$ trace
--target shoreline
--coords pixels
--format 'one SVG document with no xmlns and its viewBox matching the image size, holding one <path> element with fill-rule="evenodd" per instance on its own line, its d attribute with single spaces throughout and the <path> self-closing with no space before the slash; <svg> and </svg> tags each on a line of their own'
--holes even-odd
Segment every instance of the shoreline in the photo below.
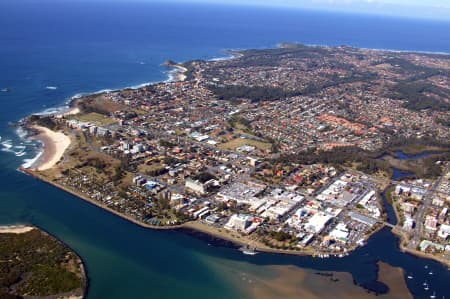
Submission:
<svg viewBox="0 0 450 299">
<path fill-rule="evenodd" d="M 109 207 L 102 203 L 90 198 L 87 196 L 69 188 L 61 185 L 50 180 L 40 174 L 36 171 L 31 169 L 19 168 L 20 171 L 57 188 L 66 192 L 95 206 L 122 218 L 123 220 L 127 220 L 134 224 L 147 229 L 161 230 L 186 231 L 192 230 L 196 233 L 201 233 L 213 238 L 232 243 L 236 248 L 242 246 L 250 245 L 255 247 L 256 252 L 300 256 L 308 256 L 312 258 L 319 258 L 319 253 L 313 254 L 300 250 L 295 250 L 271 248 L 261 242 L 250 239 L 246 236 L 240 236 L 237 232 L 229 231 L 223 228 L 219 229 L 197 221 L 190 221 L 182 224 L 161 226 L 150 225 L 132 217 L 117 211 Z M 373 235 L 385 227 L 384 225 L 380 225 L 369 237 L 365 237 L 366 241 Z M 349 254 L 357 248 L 351 248 L 345 255 Z"/>
<path fill-rule="evenodd" d="M 340 47 L 349 47 L 363 50 L 399 53 L 412 53 L 430 55 L 445 55 L 450 56 L 450 52 L 431 51 L 411 50 L 400 50 L 381 48 L 369 48 L 352 45 L 337 45 L 315 44 L 304 44 L 300 42 L 279 42 L 274 45 L 261 48 L 262 49 L 270 49 L 283 48 L 283 44 L 288 45 L 302 45 L 310 47 L 321 47 L 325 48 Z M 64 104 L 60 106 L 56 106 L 55 109 L 61 108 L 64 111 L 70 111 L 77 106 L 75 106 L 76 101 L 84 97 L 128 89 L 132 89 L 133 90 L 145 87 L 153 84 L 166 83 L 171 79 L 170 73 L 166 80 L 146 82 L 136 85 L 129 86 L 110 89 L 106 88 L 95 91 L 77 93 L 65 100 Z M 236 49 L 231 48 L 221 51 L 231 55 L 206 59 L 203 61 L 211 61 L 232 60 L 243 56 L 245 51 L 252 50 L 252 48 Z M 172 66 L 171 67 L 179 69 L 182 73 L 183 77 L 188 70 L 182 65 L 194 60 L 187 60 Z M 46 110 L 30 114 L 43 115 L 62 115 L 61 111 L 55 112 L 43 113 Z M 186 79 L 182 79 L 181 83 Z M 180 81 L 172 81 L 176 83 Z"/>
<path fill-rule="evenodd" d="M 422 258 L 429 259 L 440 263 L 444 265 L 450 269 L 450 262 L 449 262 L 438 257 L 433 255 L 431 255 L 421 251 L 408 248 L 404 245 L 404 242 L 406 238 L 405 234 L 395 229 L 392 229 L 392 233 L 398 237 L 399 239 L 399 248 L 401 252 L 410 254 L 417 257 Z"/>
<path fill-rule="evenodd" d="M 396 49 L 382 48 L 371 48 L 353 45 L 337 45 L 315 44 L 303 44 L 299 42 L 282 42 L 276 44 L 277 47 L 284 48 L 283 45 L 288 45 L 301 44 L 305 46 L 316 47 L 322 47 L 326 48 L 337 47 L 347 47 L 365 50 L 370 50 L 383 52 L 400 53 L 414 53 L 421 54 L 436 55 L 449 56 L 450 52 L 434 51 L 413 50 L 409 49 L 400 50 Z"/>
<path fill-rule="evenodd" d="M 35 225 L 14 224 L 12 225 L 0 225 L 0 234 L 23 234 L 35 230 L 39 231 L 40 233 L 48 236 L 69 249 L 71 253 L 75 255 L 82 279 L 84 283 L 84 287 L 82 289 L 82 295 L 72 295 L 59 297 L 57 298 L 76 299 L 83 299 L 87 297 L 89 286 L 89 277 L 85 261 L 83 259 L 73 248 L 59 238 L 52 234 L 46 230 L 40 227 Z"/>
<path fill-rule="evenodd" d="M 170 71 L 165 80 L 146 82 L 135 85 L 116 88 L 106 88 L 95 91 L 77 93 L 65 100 L 64 104 L 60 106 L 57 106 L 53 109 L 59 109 L 59 111 L 46 113 L 45 110 L 31 114 L 42 115 L 65 115 L 74 114 L 69 112 L 76 108 L 76 101 L 85 97 L 123 90 L 130 89 L 134 90 L 155 84 L 171 82 L 184 82 L 187 78 L 186 72 L 189 70 L 183 65 L 194 60 L 189 60 L 167 66 L 179 70 L 175 76 L 171 76 Z M 400 50 L 381 48 L 369 48 L 352 45 L 337 45 L 315 44 L 310 44 L 298 42 L 279 42 L 274 45 L 261 48 L 262 49 L 272 49 L 283 48 L 289 45 L 301 45 L 309 47 L 320 47 L 324 48 L 343 47 L 347 47 L 369 51 L 373 51 L 399 53 L 406 53 L 430 55 L 439 55 L 450 56 L 450 52 L 429 51 L 413 50 Z M 258 48 L 251 48 L 237 49 L 229 48 L 231 49 L 220 50 L 229 56 L 222 56 L 203 60 L 206 61 L 213 61 L 232 60 L 246 55 L 243 52 L 254 49 L 260 49 Z"/>
<path fill-rule="evenodd" d="M 83 299 L 87 298 L 90 283 L 89 278 L 88 270 L 86 266 L 86 264 L 82 257 L 70 246 L 59 238 L 48 231 L 39 226 L 33 225 L 32 228 L 40 230 L 43 233 L 53 238 L 58 242 L 62 244 L 71 250 L 73 254 L 77 257 L 79 266 L 81 271 L 83 280 L 84 280 L 85 286 L 83 290 L 83 293 L 81 297 L 72 297 L 64 298 L 63 296 L 63 299 Z"/>
<path fill-rule="evenodd" d="M 417 257 L 429 259 L 436 261 L 446 266 L 450 269 L 450 262 L 442 259 L 433 255 L 428 254 L 420 251 L 408 248 L 404 245 L 405 241 L 408 237 L 405 233 L 400 230 L 397 229 L 398 225 L 398 223 L 396 227 L 391 230 L 392 233 L 399 238 L 399 242 L 398 246 L 401 252 L 407 253 Z M 392 203 L 389 203 L 394 211 L 397 223 L 400 220 L 399 213 L 397 210 L 392 201 Z M 388 186 L 384 191 L 388 190 Z M 394 185 L 389 185 L 392 186 Z"/>
<path fill-rule="evenodd" d="M 188 72 L 188 69 L 182 65 L 180 64 L 177 64 L 169 66 L 175 69 L 173 69 L 174 76 L 172 78 L 169 74 L 169 82 L 184 82 L 187 78 L 186 72 Z"/>
<path fill-rule="evenodd" d="M 0 226 L 0 234 L 10 233 L 13 234 L 21 234 L 26 233 L 34 229 L 34 227 L 26 225 L 3 225 L 5 226 Z"/>
<path fill-rule="evenodd" d="M 39 141 L 43 144 L 42 153 L 36 160 L 29 168 L 34 169 L 40 171 L 49 169 L 55 166 L 63 157 L 64 153 L 71 143 L 70 137 L 61 132 L 56 132 L 49 129 L 41 126 L 34 125 L 29 128 L 38 132 L 38 134 L 31 137 L 32 138 Z M 73 108 L 72 111 L 76 111 L 77 108 Z"/>
<path fill-rule="evenodd" d="M 95 205 L 134 223 L 145 228 L 156 229 L 191 229 L 222 239 L 227 240 L 239 245 L 245 245 L 254 244 L 258 251 L 270 253 L 315 256 L 303 251 L 278 249 L 269 247 L 259 242 L 253 241 L 246 236 L 241 236 L 237 233 L 223 229 L 217 229 L 196 221 L 191 221 L 180 225 L 164 226 L 156 226 L 147 224 L 127 215 L 117 211 L 109 207 L 104 204 L 68 188 L 60 185 L 47 179 L 38 173 L 36 173 L 33 169 L 38 171 L 53 168 L 63 156 L 65 151 L 70 145 L 70 138 L 62 133 L 61 134 L 69 139 L 69 144 L 62 149 L 57 147 L 52 153 L 51 145 L 59 143 L 50 137 L 46 139 L 49 129 L 41 127 L 40 128 L 46 129 L 41 140 L 38 136 L 33 137 L 41 141 L 44 145 L 43 153 L 31 167 L 26 170 L 21 168 L 24 172 L 31 175 L 90 203 Z M 69 105 L 70 108 L 68 114 L 72 114 L 72 111 L 76 110 L 77 101 L 82 99 L 88 96 L 102 93 L 127 89 L 137 89 L 154 84 L 162 83 L 167 81 L 143 84 L 136 87 L 115 89 L 116 90 L 103 90 L 96 92 L 73 97 Z M 186 80 L 185 73 L 189 70 L 182 65 L 190 61 L 187 61 L 181 64 L 174 64 L 170 66 L 174 69 L 174 78 L 179 80 L 169 82 L 180 82 Z M 247 50 L 230 50 L 235 56 L 227 57 L 220 60 L 231 60 L 244 54 Z M 395 50 L 375 49 L 358 48 L 363 50 L 391 52 L 400 52 Z M 403 51 L 407 53 L 412 53 L 425 54 L 417 51 Z M 334 46 L 313 45 L 317 47 L 330 48 Z M 205 61 L 212 61 L 217 60 L 217 58 L 213 58 Z M 356 248 L 351 248 L 346 254 L 352 251 Z M 375 231 L 383 229 L 383 225 Z M 376 232 L 365 238 L 366 240 Z M 291 45 L 303 45 L 293 43 Z M 352 45 L 347 47 L 355 48 Z M 436 54 L 434 53 L 424 53 L 427 54 Z M 433 258 L 426 255 L 427 258 Z"/>
<path fill-rule="evenodd" d="M 396 230 L 392 230 L 392 233 L 399 237 L 399 241 L 400 241 L 399 247 L 402 252 L 406 253 L 422 258 L 430 259 L 438 262 L 445 265 L 446 266 L 450 269 L 450 262 L 443 260 L 440 258 L 433 255 L 430 255 L 426 253 L 417 250 L 406 248 L 408 247 L 404 246 L 403 242 L 406 237 L 404 234 Z"/>
</svg>

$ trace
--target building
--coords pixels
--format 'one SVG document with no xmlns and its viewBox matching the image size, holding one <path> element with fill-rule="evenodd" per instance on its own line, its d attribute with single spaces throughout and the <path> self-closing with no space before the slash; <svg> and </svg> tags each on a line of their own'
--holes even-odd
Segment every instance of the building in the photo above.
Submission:
<svg viewBox="0 0 450 299">
<path fill-rule="evenodd" d="M 96 135 L 97 133 L 97 127 L 95 126 L 91 126 L 89 129 L 89 133 L 93 135 Z"/>
<path fill-rule="evenodd" d="M 359 204 L 360 204 L 365 207 L 368 203 L 370 201 L 374 198 L 375 193 L 376 192 L 372 190 L 368 192 L 359 202 Z"/>
<path fill-rule="evenodd" d="M 423 252 L 431 250 L 432 251 L 444 251 L 445 247 L 445 246 L 433 242 L 428 240 L 423 240 L 419 245 L 420 250 Z"/>
<path fill-rule="evenodd" d="M 252 182 L 246 182 L 246 184 L 238 182 L 234 182 L 221 188 L 220 192 L 216 195 L 216 199 L 225 202 L 231 201 L 235 201 L 239 204 L 251 204 L 256 201 L 260 201 L 255 197 L 259 194 L 264 190 L 264 187 L 256 184 L 252 184 Z"/>
<path fill-rule="evenodd" d="M 308 221 L 306 225 L 306 230 L 309 232 L 317 234 L 321 232 L 333 217 L 323 212 L 318 212 L 312 216 Z"/>
<path fill-rule="evenodd" d="M 425 221 L 425 228 L 428 230 L 435 231 L 437 228 L 438 221 L 437 221 L 436 217 L 429 215 L 427 215 Z"/>
<path fill-rule="evenodd" d="M 194 219 L 198 219 L 196 218 L 202 219 L 210 214 L 210 211 L 208 207 L 204 207 L 192 213 Z"/>
<path fill-rule="evenodd" d="M 146 183 L 147 181 L 144 177 L 140 176 L 137 176 L 133 178 L 132 181 L 135 184 L 139 186 L 140 186 Z"/>
<path fill-rule="evenodd" d="M 239 231 L 245 231 L 245 230 L 251 223 L 249 218 L 248 215 L 242 214 L 235 214 L 230 217 L 229 221 L 225 224 L 225 228 L 229 229 L 233 229 Z"/>
<path fill-rule="evenodd" d="M 416 206 L 415 204 L 409 202 L 405 202 L 401 204 L 401 206 L 404 212 L 411 215 L 414 213 Z"/>
<path fill-rule="evenodd" d="M 404 222 L 403 227 L 405 229 L 410 230 L 414 228 L 414 220 L 412 218 L 408 217 L 406 217 Z"/>
<path fill-rule="evenodd" d="M 248 234 L 252 233 L 262 222 L 261 218 L 246 214 L 235 214 L 230 217 L 229 221 L 225 224 L 224 228 L 231 230 L 235 230 L 239 232 L 244 232 L 242 233 Z"/>
<path fill-rule="evenodd" d="M 341 222 L 336 225 L 336 227 L 330 232 L 329 237 L 330 237 L 335 240 L 345 244 L 348 241 L 349 231 L 345 223 Z"/>
<path fill-rule="evenodd" d="M 220 220 L 220 216 L 217 214 L 212 214 L 208 216 L 205 219 L 206 222 L 211 225 L 216 223 Z"/>
<path fill-rule="evenodd" d="M 208 186 L 207 182 L 203 183 L 198 180 L 194 180 L 190 178 L 187 178 L 185 182 L 185 187 L 195 193 L 202 194 L 202 195 L 207 193 Z"/>
<path fill-rule="evenodd" d="M 352 219 L 369 226 L 371 227 L 371 226 L 375 225 L 377 221 L 376 220 L 361 214 L 354 212 L 349 212 L 348 214 Z"/>
<path fill-rule="evenodd" d="M 442 224 L 438 232 L 438 236 L 443 239 L 446 240 L 450 234 L 450 225 L 444 224 Z"/>
</svg>

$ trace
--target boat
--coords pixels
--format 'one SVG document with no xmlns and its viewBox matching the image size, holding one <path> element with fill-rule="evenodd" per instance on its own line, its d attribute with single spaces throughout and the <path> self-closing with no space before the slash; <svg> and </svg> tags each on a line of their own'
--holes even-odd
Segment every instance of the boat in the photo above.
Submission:
<svg viewBox="0 0 450 299">
<path fill-rule="evenodd" d="M 250 247 L 249 245 L 245 245 L 247 246 L 244 246 L 239 249 L 243 254 L 250 255 L 255 255 L 258 253 L 254 250 L 257 248 L 253 247 Z"/>
<path fill-rule="evenodd" d="M 435 299 L 436 297 L 436 295 L 434 291 L 433 293 L 430 297 L 431 299 Z"/>
<path fill-rule="evenodd" d="M 432 275 L 433 275 L 433 272 L 431 271 L 427 274 Z"/>
<path fill-rule="evenodd" d="M 424 290 L 428 291 L 429 290 L 429 286 L 427 284 L 424 288 Z"/>
<path fill-rule="evenodd" d="M 425 265 L 424 268 L 427 269 L 428 269 L 428 265 Z"/>
<path fill-rule="evenodd" d="M 409 279 L 413 279 L 413 276 L 412 275 L 408 275 L 407 278 Z"/>
<path fill-rule="evenodd" d="M 2 91 L 0 92 L 10 92 L 10 88 L 4 88 L 0 90 Z"/>
<path fill-rule="evenodd" d="M 425 282 L 424 281 L 423 286 L 427 286 L 427 282 Z"/>
</svg>

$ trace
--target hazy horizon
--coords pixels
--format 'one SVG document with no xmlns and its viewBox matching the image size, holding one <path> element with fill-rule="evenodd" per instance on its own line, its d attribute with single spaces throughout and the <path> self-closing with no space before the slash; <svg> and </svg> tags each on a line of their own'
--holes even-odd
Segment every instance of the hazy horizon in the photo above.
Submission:
<svg viewBox="0 0 450 299">
<path fill-rule="evenodd" d="M 192 3 L 215 4 L 228 5 L 241 5 L 263 7 L 273 7 L 299 9 L 308 9 L 324 11 L 341 12 L 376 15 L 396 17 L 401 17 L 425 19 L 429 19 L 441 21 L 450 21 L 450 0 L 429 0 L 425 2 L 420 0 L 306 0 L 302 1 L 290 0 L 281 0 L 277 1 L 273 0 L 182 0 L 169 0 L 165 1 L 159 0 L 95 0 L 93 1 L 112 2 L 141 2 L 156 3 L 160 2 L 165 3 L 169 2 L 176 3 L 183 3 L 187 4 Z M 87 1 L 85 0 L 64 0 L 67 1 Z"/>
</svg>

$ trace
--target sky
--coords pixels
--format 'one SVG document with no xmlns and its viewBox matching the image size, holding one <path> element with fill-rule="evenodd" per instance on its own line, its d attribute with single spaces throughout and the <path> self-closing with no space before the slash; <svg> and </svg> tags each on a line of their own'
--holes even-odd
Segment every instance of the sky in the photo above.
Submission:
<svg viewBox="0 0 450 299">
<path fill-rule="evenodd" d="M 171 0 L 171 1 L 188 3 L 193 2 L 225 4 L 255 5 L 260 6 L 272 6 L 300 8 L 360 13 L 365 13 L 416 18 L 421 18 L 436 19 L 450 21 L 450 0 Z M 141 0 L 144 1 L 154 1 L 152 0 Z"/>
</svg>

